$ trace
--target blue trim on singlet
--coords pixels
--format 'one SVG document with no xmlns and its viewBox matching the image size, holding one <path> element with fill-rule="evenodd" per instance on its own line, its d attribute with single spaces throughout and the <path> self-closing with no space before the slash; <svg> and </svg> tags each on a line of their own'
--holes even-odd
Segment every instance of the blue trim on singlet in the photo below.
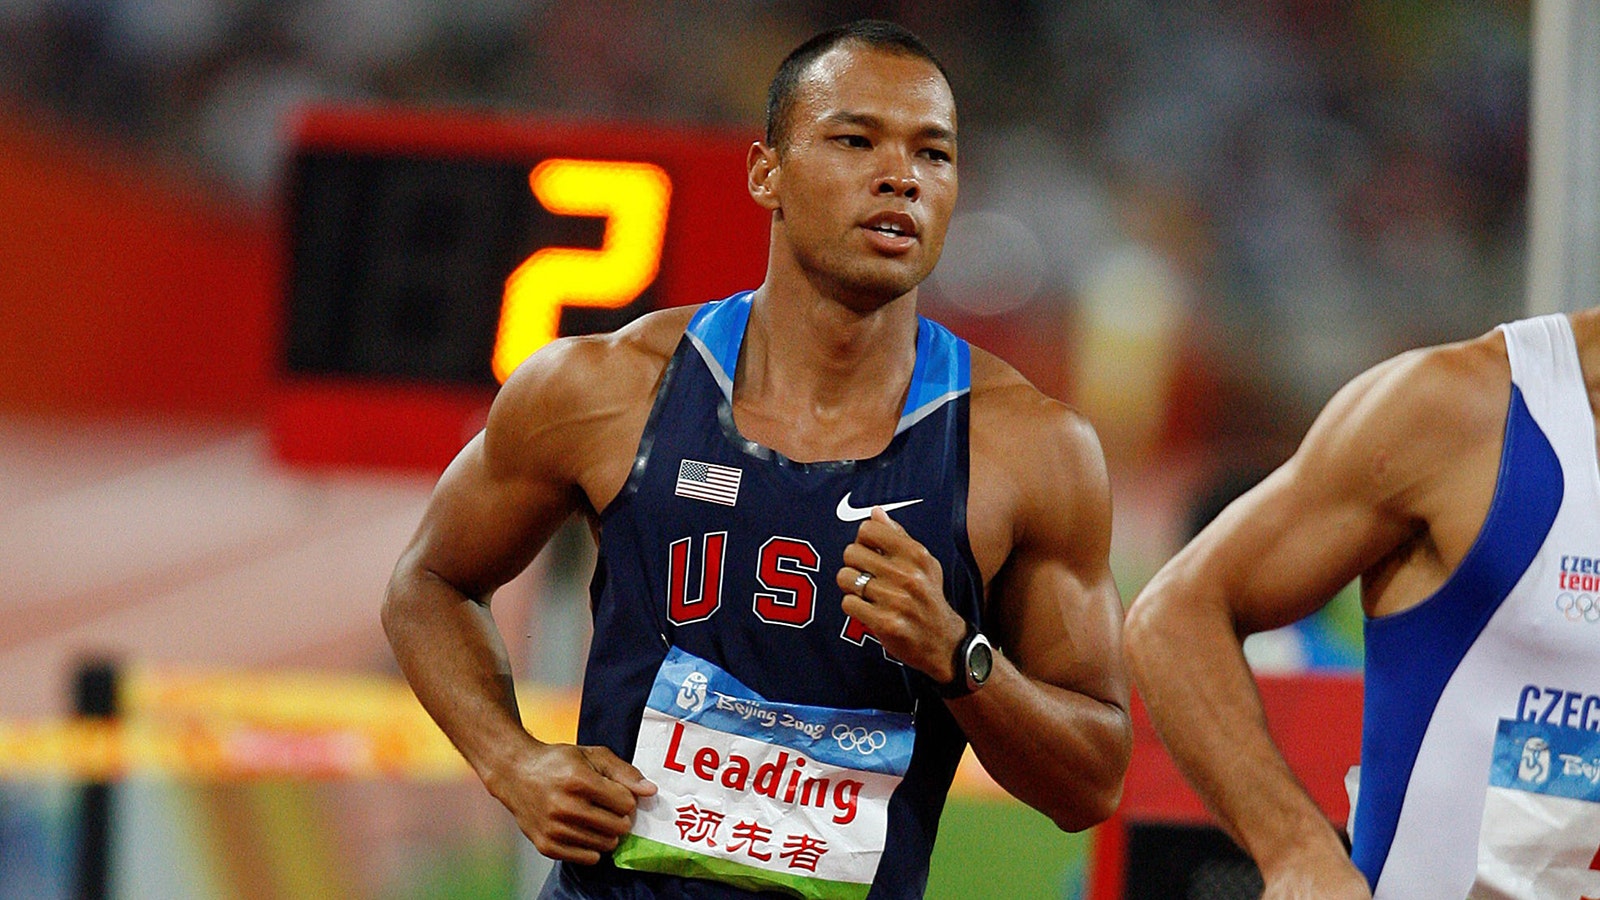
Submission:
<svg viewBox="0 0 1600 900">
<path fill-rule="evenodd" d="M 901 433 L 950 400 L 969 391 L 971 381 L 970 346 L 939 323 L 919 317 L 916 357 L 909 387 L 895 433 Z M 699 352 L 726 399 L 732 401 L 733 379 L 753 300 L 753 291 L 745 291 L 701 307 L 687 325 L 686 336 Z"/>
<path fill-rule="evenodd" d="M 950 400 L 970 390 L 970 346 L 939 324 L 927 319 L 920 319 L 916 362 L 896 433 L 902 432 Z"/>
<path fill-rule="evenodd" d="M 1501 462 L 1491 507 L 1477 539 L 1457 569 L 1434 595 L 1412 609 L 1366 622 L 1365 694 L 1360 789 L 1352 829 L 1353 861 L 1376 887 L 1391 847 L 1416 758 L 1439 699 L 1458 666 L 1535 557 L 1551 528 L 1562 503 L 1564 483 L 1560 461 L 1544 432 L 1532 417 L 1519 389 L 1512 384 Z"/>
<path fill-rule="evenodd" d="M 687 327 L 685 336 L 692 342 L 704 360 L 725 398 L 731 402 L 737 362 L 752 305 L 753 291 L 745 291 L 732 295 L 724 300 L 706 303 L 694 315 Z"/>
</svg>

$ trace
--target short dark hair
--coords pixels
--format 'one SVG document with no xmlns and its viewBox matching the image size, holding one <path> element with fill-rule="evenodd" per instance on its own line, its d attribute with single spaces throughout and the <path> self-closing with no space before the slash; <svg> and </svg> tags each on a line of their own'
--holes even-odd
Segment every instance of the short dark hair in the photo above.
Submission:
<svg viewBox="0 0 1600 900">
<path fill-rule="evenodd" d="M 766 110 L 765 139 L 767 145 L 776 148 L 787 139 L 788 118 L 795 103 L 797 90 L 803 74 L 815 60 L 841 44 L 856 43 L 875 49 L 921 59 L 935 66 L 948 84 L 951 80 L 942 62 L 916 35 L 900 25 L 883 20 L 863 19 L 830 28 L 812 37 L 794 49 L 781 63 L 769 87 Z"/>
</svg>

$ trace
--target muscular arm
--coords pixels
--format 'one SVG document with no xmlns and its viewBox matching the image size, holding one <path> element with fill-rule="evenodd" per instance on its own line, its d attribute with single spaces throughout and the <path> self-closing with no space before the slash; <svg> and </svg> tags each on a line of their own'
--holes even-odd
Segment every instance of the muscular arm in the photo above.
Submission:
<svg viewBox="0 0 1600 900">
<path fill-rule="evenodd" d="M 530 464 L 514 460 L 512 432 L 520 429 L 522 384 L 512 384 L 498 397 L 487 429 L 464 448 L 440 479 L 420 526 L 393 573 L 382 611 L 383 623 L 397 659 L 419 699 L 478 772 L 486 780 L 498 766 L 499 761 L 529 740 L 517 718 L 510 663 L 488 607 L 493 591 L 527 565 L 555 528 L 576 509 L 576 499 L 557 479 L 526 470 Z"/>
<path fill-rule="evenodd" d="M 1440 477 L 1447 458 L 1465 470 L 1482 457 L 1483 431 L 1499 422 L 1491 407 L 1505 400 L 1464 377 L 1487 367 L 1463 363 L 1457 354 L 1409 354 L 1366 373 L 1339 393 L 1318 418 L 1293 458 L 1232 505 L 1162 569 L 1133 604 L 1126 625 L 1125 650 L 1143 698 L 1168 751 L 1223 825 L 1256 860 L 1268 884 L 1268 897 L 1363 897 L 1367 884 L 1350 862 L 1337 833 L 1306 793 L 1269 737 L 1254 681 L 1240 649 L 1244 635 L 1294 622 L 1322 607 L 1346 584 L 1364 572 L 1391 571 L 1398 553 L 1414 553 L 1413 575 L 1424 573 L 1405 599 L 1388 597 L 1386 612 L 1417 601 L 1457 562 L 1475 526 L 1447 536 L 1434 531 L 1471 491 Z M 1474 514 L 1468 509 L 1454 519 L 1469 522 Z M 1463 400 L 1468 383 L 1476 396 Z"/>
<path fill-rule="evenodd" d="M 540 852 L 556 858 L 592 863 L 629 829 L 636 796 L 654 791 L 635 769 L 603 748 L 545 744 L 526 732 L 519 721 L 507 654 L 488 607 L 494 591 L 525 568 L 559 525 L 574 512 L 614 494 L 626 476 L 627 460 L 599 449 L 623 445 L 630 430 L 636 442 L 656 373 L 650 358 L 609 338 L 558 341 L 516 371 L 495 400 L 485 431 L 468 444 L 442 476 L 416 533 L 396 565 L 383 606 L 382 621 L 398 662 L 418 698 L 488 788 L 511 811 Z"/>
<path fill-rule="evenodd" d="M 987 771 L 1013 795 L 1046 813 L 1064 830 L 1082 830 L 1111 816 L 1119 801 L 1132 743 L 1127 709 L 1129 688 L 1118 650 L 1123 609 L 1109 566 L 1111 503 L 1109 483 L 1098 441 L 1087 424 L 1055 403 L 1037 399 L 1042 408 L 1024 432 L 1012 432 L 1013 447 L 1026 446 L 1016 471 L 1023 473 L 1013 549 L 991 586 L 988 599 L 993 635 L 1001 649 L 990 684 L 976 694 L 949 703 Z"/>
<path fill-rule="evenodd" d="M 1049 816 L 1061 829 L 1082 830 L 1108 817 L 1117 806 L 1131 750 L 1127 684 L 1118 648 L 1122 608 L 1108 565 L 1111 511 L 1108 481 L 1097 440 L 1085 422 L 1024 384 L 1005 388 L 1009 397 L 974 400 L 974 484 L 969 502 L 969 525 L 980 564 L 990 557 L 998 570 L 989 587 L 987 633 L 1000 649 L 991 678 L 981 691 L 946 702 L 989 773 L 1010 793 Z M 964 633 L 964 624 L 943 599 L 938 565 L 879 510 L 847 553 L 839 584 L 849 594 L 857 563 L 883 573 L 865 591 L 871 601 L 847 595 L 844 609 L 872 629 L 890 653 L 939 682 L 951 681 L 953 649 Z"/>
</svg>

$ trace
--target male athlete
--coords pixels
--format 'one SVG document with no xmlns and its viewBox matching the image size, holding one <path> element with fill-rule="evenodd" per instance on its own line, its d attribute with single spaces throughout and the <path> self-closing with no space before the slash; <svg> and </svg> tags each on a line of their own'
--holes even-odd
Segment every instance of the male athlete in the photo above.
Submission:
<svg viewBox="0 0 1600 900">
<path fill-rule="evenodd" d="M 1561 898 L 1600 897 L 1600 578 L 1600 492 L 1595 423 L 1600 396 L 1600 309 L 1515 322 L 1473 340 L 1405 353 L 1357 377 L 1331 400 L 1291 459 L 1231 506 L 1160 571 L 1131 608 L 1124 645 L 1142 695 L 1171 753 L 1223 824 L 1260 865 L 1270 898 Z M 1315 611 L 1358 575 L 1367 619 L 1362 758 L 1347 850 L 1271 745 L 1240 645 L 1241 636 L 1290 623 Z"/>
<path fill-rule="evenodd" d="M 998 783 L 1069 831 L 1092 826 L 1115 809 L 1130 751 L 1126 680 L 1118 649 L 1122 609 L 1108 566 L 1110 505 L 1107 473 L 1092 428 L 999 361 L 916 314 L 917 287 L 937 262 L 956 195 L 956 110 L 944 69 L 914 36 L 889 23 L 858 22 L 802 44 L 781 66 L 769 92 L 767 135 L 748 152 L 748 191 L 772 215 L 768 273 L 759 288 L 695 308 L 655 312 L 612 335 L 563 339 L 534 355 L 506 382 L 481 433 L 449 467 L 394 575 L 384 608 L 385 630 L 418 697 L 540 852 L 559 861 L 544 897 L 728 897 L 772 889 L 806 897 L 921 897 L 945 793 L 967 741 Z M 594 633 L 583 693 L 577 746 L 545 743 L 519 725 L 505 652 L 488 610 L 492 592 L 524 568 L 561 522 L 576 511 L 588 518 L 600 548 L 592 592 Z"/>
</svg>

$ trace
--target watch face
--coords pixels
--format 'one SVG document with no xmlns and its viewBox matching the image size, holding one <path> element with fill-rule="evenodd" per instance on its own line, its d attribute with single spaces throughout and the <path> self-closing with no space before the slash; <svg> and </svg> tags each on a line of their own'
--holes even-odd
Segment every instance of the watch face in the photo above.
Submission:
<svg viewBox="0 0 1600 900">
<path fill-rule="evenodd" d="M 970 682 L 977 685 L 985 683 L 991 673 L 993 661 L 992 650 L 986 642 L 975 641 L 969 650 L 967 660 L 968 673 Z"/>
</svg>

